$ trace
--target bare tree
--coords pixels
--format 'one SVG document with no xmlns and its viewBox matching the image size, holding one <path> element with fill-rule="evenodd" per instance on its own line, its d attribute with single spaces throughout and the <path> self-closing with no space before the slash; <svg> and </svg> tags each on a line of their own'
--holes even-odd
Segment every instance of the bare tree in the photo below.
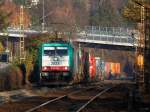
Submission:
<svg viewBox="0 0 150 112">
<path fill-rule="evenodd" d="M 85 0 L 75 0 L 77 1 L 71 0 L 44 0 L 44 5 L 42 0 L 41 0 L 39 4 L 36 8 L 34 7 L 31 12 L 32 12 L 33 17 L 39 18 L 39 21 L 38 19 L 39 25 L 40 25 L 43 20 L 43 14 L 44 16 L 45 22 L 45 26 L 51 26 L 56 30 L 70 30 L 75 29 L 75 26 L 82 26 L 86 24 L 87 24 L 87 12 L 86 5 L 84 1 Z M 44 7 L 44 15 L 43 12 L 43 5 Z"/>
</svg>

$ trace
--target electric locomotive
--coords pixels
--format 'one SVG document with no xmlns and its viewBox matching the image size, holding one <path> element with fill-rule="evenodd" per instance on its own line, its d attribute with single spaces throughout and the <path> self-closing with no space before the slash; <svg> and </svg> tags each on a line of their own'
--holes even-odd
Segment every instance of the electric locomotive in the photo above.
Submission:
<svg viewBox="0 0 150 112">
<path fill-rule="evenodd" d="M 44 43 L 40 46 L 39 53 L 39 57 L 40 75 L 40 83 L 54 83 L 58 82 L 60 84 L 61 82 L 64 83 L 71 81 L 71 80 L 73 76 L 73 67 L 74 63 L 73 58 L 74 52 L 73 48 L 70 43 L 64 42 L 52 42 L 48 43 Z"/>
</svg>

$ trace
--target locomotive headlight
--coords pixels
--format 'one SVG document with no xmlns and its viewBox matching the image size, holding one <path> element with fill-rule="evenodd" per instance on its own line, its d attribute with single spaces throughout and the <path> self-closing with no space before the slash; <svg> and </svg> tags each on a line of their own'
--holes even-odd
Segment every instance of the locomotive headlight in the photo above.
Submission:
<svg viewBox="0 0 150 112">
<path fill-rule="evenodd" d="M 42 68 L 45 70 L 48 68 L 46 67 Z"/>
<path fill-rule="evenodd" d="M 69 68 L 67 67 L 63 68 L 66 70 Z"/>
<path fill-rule="evenodd" d="M 90 69 L 93 69 L 93 66 L 90 66 Z"/>
</svg>

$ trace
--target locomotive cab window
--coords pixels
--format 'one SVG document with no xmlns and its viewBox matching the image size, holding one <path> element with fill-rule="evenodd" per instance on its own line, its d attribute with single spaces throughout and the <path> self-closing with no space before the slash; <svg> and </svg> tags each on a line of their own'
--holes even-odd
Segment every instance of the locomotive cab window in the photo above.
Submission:
<svg viewBox="0 0 150 112">
<path fill-rule="evenodd" d="M 47 56 L 54 56 L 55 54 L 55 50 L 44 50 L 44 55 Z"/>
<path fill-rule="evenodd" d="M 44 47 L 44 55 L 47 56 L 67 56 L 68 54 L 68 48 L 66 47 Z"/>
<path fill-rule="evenodd" d="M 60 56 L 67 56 L 68 55 L 68 51 L 67 47 L 56 47 L 56 54 Z"/>
<path fill-rule="evenodd" d="M 55 47 L 44 47 L 44 55 L 47 56 L 54 56 L 55 54 Z"/>
</svg>

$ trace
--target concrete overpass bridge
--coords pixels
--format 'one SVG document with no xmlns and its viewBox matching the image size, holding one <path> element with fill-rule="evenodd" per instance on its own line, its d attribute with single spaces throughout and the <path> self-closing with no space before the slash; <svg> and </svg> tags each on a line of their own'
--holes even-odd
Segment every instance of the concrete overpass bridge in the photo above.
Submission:
<svg viewBox="0 0 150 112">
<path fill-rule="evenodd" d="M 82 43 L 93 44 L 112 45 L 115 46 L 133 47 L 138 45 L 138 42 L 139 34 L 136 30 L 128 28 L 116 27 L 107 27 L 91 26 L 87 26 L 89 27 L 85 27 L 85 29 L 81 30 L 76 33 L 75 32 L 76 38 L 71 40 L 73 41 Z M 43 33 L 42 31 L 32 30 L 30 29 L 22 30 L 10 28 L 8 28 L 7 33 L 0 32 L 0 36 L 17 37 L 17 38 L 22 37 L 28 37 L 32 35 L 37 35 Z M 47 32 L 46 30 L 45 32 Z"/>
<path fill-rule="evenodd" d="M 73 41 L 76 41 L 81 43 L 94 44 L 99 44 L 107 46 L 107 45 L 109 46 L 113 46 L 130 47 L 134 47 L 138 45 L 138 43 L 139 33 L 135 30 L 127 28 L 121 28 L 107 27 L 103 28 L 99 27 L 85 27 L 87 28 L 83 31 L 79 33 L 77 33 L 77 38 Z"/>
</svg>

